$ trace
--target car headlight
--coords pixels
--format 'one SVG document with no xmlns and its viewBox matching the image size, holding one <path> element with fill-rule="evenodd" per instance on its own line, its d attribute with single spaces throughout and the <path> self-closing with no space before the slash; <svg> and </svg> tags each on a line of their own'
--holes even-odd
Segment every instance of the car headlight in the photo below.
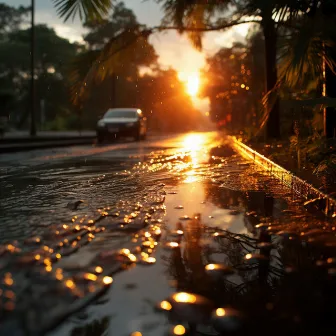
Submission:
<svg viewBox="0 0 336 336">
<path fill-rule="evenodd" d="M 98 126 L 100 127 L 104 127 L 105 126 L 105 122 L 103 120 L 99 120 L 98 122 Z"/>
<path fill-rule="evenodd" d="M 135 125 L 135 122 L 130 122 L 132 123 L 128 123 L 127 122 L 126 127 L 131 127 Z"/>
</svg>

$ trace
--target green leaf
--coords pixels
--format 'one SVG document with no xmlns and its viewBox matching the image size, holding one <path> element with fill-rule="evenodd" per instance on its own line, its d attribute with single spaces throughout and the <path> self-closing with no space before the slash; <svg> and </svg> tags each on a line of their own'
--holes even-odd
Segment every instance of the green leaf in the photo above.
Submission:
<svg viewBox="0 0 336 336">
<path fill-rule="evenodd" d="M 87 20 L 91 19 L 100 20 L 104 18 L 108 13 L 112 5 L 112 0 L 52 0 L 57 11 L 57 14 L 61 17 L 66 21 L 70 18 L 74 19 L 78 15 L 81 20 Z"/>
</svg>

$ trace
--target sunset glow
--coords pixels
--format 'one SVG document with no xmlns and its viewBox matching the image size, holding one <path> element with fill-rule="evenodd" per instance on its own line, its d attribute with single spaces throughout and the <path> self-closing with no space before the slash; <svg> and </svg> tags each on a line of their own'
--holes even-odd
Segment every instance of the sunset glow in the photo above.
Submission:
<svg viewBox="0 0 336 336">
<path fill-rule="evenodd" d="M 190 96 L 195 97 L 197 94 L 199 90 L 200 80 L 198 75 L 197 74 L 193 74 L 189 76 L 188 76 L 186 84 L 187 92 Z"/>
</svg>

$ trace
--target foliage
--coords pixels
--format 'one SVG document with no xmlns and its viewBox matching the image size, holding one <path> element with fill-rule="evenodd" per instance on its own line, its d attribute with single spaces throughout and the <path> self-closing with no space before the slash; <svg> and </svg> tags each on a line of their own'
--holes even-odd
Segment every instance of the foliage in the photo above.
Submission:
<svg viewBox="0 0 336 336">
<path fill-rule="evenodd" d="M 65 110 L 70 108 L 70 102 L 66 86 L 66 72 L 67 62 L 74 58 L 79 47 L 75 44 L 72 44 L 67 40 L 58 36 L 53 29 L 43 25 L 37 25 L 35 28 L 37 38 L 35 56 L 36 61 L 35 65 L 36 85 L 36 97 L 37 115 L 40 116 L 40 101 L 45 100 L 45 111 L 47 120 L 51 120 L 58 114 Z M 30 48 L 30 29 L 20 28 L 24 21 L 23 17 L 21 22 L 17 21 L 15 29 L 8 27 L 3 30 L 7 32 L 0 36 L 0 90 L 6 90 L 12 92 L 14 98 L 9 110 L 11 121 L 15 126 L 24 125 L 28 115 L 27 104 L 29 97 L 29 87 L 30 61 L 28 56 Z M 0 11 L 0 21 L 2 15 Z"/>
<path fill-rule="evenodd" d="M 11 32 L 18 30 L 21 26 L 24 21 L 25 23 L 25 20 L 30 10 L 30 8 L 22 6 L 17 7 L 19 8 L 12 7 L 4 3 L 0 3 L 0 39 L 1 39 L 5 38 L 8 33 Z"/>
<path fill-rule="evenodd" d="M 70 18 L 74 19 L 78 14 L 81 20 L 89 18 L 90 19 L 101 19 L 108 14 L 108 12 L 111 7 L 113 0 L 52 0 L 59 16 L 64 18 L 64 20 L 68 20 Z"/>
<path fill-rule="evenodd" d="M 75 104 L 81 105 L 81 101 L 87 99 L 88 93 L 92 90 L 92 86 L 97 85 L 109 78 L 113 75 L 126 77 L 130 76 L 134 78 L 137 74 L 140 67 L 145 66 L 149 66 L 156 62 L 157 56 L 152 45 L 148 41 L 148 36 L 142 36 L 142 31 L 145 27 L 138 23 L 133 12 L 125 7 L 123 3 L 117 3 L 110 17 L 101 22 L 93 21 L 87 21 L 85 25 L 89 30 L 88 34 L 84 38 L 88 45 L 87 50 L 79 55 L 74 62 L 70 78 L 72 85 L 72 97 Z"/>
<path fill-rule="evenodd" d="M 193 106 L 190 98 L 185 92 L 184 84 L 178 78 L 176 71 L 172 70 L 162 70 L 158 69 L 154 74 L 147 74 L 139 78 L 138 83 L 138 105 L 147 113 L 150 128 L 162 131 L 187 131 L 196 129 L 200 125 L 204 124 L 201 114 Z"/>
<path fill-rule="evenodd" d="M 202 93 L 203 96 L 209 97 L 210 101 L 210 113 L 211 119 L 220 125 L 229 129 L 231 133 L 238 133 L 242 131 L 250 136 L 256 131 L 259 120 L 260 100 L 263 94 L 265 81 L 263 60 L 264 54 L 262 37 L 259 31 L 254 31 L 246 44 L 235 44 L 230 48 L 222 48 L 215 54 L 207 59 L 207 64 L 203 74 L 207 81 Z"/>
<path fill-rule="evenodd" d="M 314 172 L 318 177 L 323 177 L 325 176 L 329 178 L 333 181 L 335 181 L 336 179 L 336 154 L 331 154 L 330 156 L 320 162 L 317 166 Z"/>
<path fill-rule="evenodd" d="M 70 76 L 73 101 L 82 112 L 84 124 L 94 127 L 98 117 L 111 107 L 122 107 L 129 106 L 142 108 L 148 118 L 150 128 L 168 131 L 194 129 L 201 118 L 200 113 L 194 109 L 190 97 L 185 94 L 185 88 L 179 80 L 175 71 L 171 70 L 164 71 L 160 69 L 157 63 L 157 56 L 153 47 L 149 42 L 146 26 L 139 24 L 133 12 L 125 7 L 123 3 L 118 3 L 109 17 L 102 21 L 87 21 L 85 25 L 89 31 L 84 37 L 88 47 L 76 57 L 72 67 L 72 71 Z"/>
</svg>

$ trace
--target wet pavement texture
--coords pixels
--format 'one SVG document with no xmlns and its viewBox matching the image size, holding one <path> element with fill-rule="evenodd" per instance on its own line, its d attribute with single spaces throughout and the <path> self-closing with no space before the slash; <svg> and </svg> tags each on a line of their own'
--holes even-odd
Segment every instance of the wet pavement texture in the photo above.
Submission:
<svg viewBox="0 0 336 336">
<path fill-rule="evenodd" d="M 139 143 L 127 142 L 97 147 L 77 147 L 12 154 L 0 156 L 1 186 L 0 262 L 0 335 L 134 335 L 246 335 L 286 334 L 304 335 L 317 333 L 334 334 L 336 261 L 335 256 L 336 242 L 334 220 L 326 219 L 262 169 L 238 155 L 215 133 L 190 133 L 176 136 L 154 137 Z"/>
</svg>

